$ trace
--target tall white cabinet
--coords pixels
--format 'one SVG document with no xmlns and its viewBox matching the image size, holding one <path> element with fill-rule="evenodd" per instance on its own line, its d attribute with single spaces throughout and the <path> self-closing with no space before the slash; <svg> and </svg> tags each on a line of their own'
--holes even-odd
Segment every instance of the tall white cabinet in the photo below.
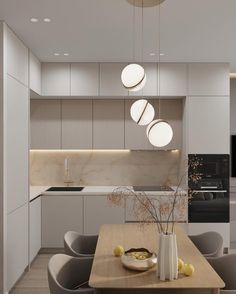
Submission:
<svg viewBox="0 0 236 294">
<path fill-rule="evenodd" d="M 4 85 L 3 100 L 3 106 L 1 116 L 4 119 L 2 128 L 4 144 L 4 151 L 3 155 L 4 161 L 4 175 L 3 188 L 4 186 L 3 200 L 4 204 L 2 214 L 5 221 L 5 226 L 3 227 L 5 240 L 3 241 L 4 251 L 4 272 L 5 276 L 3 293 L 8 292 L 20 277 L 25 269 L 28 265 L 28 229 L 28 186 L 29 182 L 28 171 L 28 162 L 29 150 L 28 146 L 29 104 L 29 78 L 28 65 L 29 54 L 28 50 L 15 34 L 5 25 L 3 25 L 4 35 L 3 41 L 6 54 L 3 59 L 4 71 L 2 76 Z"/>
<path fill-rule="evenodd" d="M 185 101 L 184 110 L 184 133 L 185 143 L 183 147 L 187 154 L 229 154 L 230 150 L 229 139 L 230 141 L 230 120 L 229 116 L 230 112 L 229 103 L 229 65 L 225 63 L 220 63 L 216 64 L 212 63 L 193 63 L 188 65 L 188 94 Z M 195 234 L 202 233 L 208 230 L 213 230 L 219 232 L 224 238 L 224 247 L 229 247 L 230 241 L 230 223 L 190 223 L 188 227 L 189 234 Z"/>
</svg>

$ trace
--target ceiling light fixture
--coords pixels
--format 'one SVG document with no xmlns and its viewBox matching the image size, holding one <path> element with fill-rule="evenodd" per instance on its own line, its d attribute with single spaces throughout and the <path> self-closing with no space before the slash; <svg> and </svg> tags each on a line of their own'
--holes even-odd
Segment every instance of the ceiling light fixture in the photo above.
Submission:
<svg viewBox="0 0 236 294">
<path fill-rule="evenodd" d="M 155 111 L 152 105 L 145 99 L 139 99 L 133 103 L 130 110 L 130 114 L 133 120 L 139 125 L 148 125 L 153 119 L 155 115 Z"/>
<path fill-rule="evenodd" d="M 128 91 L 135 92 L 140 90 L 145 86 L 146 82 L 146 76 L 144 68 L 140 65 L 135 63 L 134 63 L 127 65 L 122 71 L 121 76 L 121 80 L 123 85 Z M 133 9 L 133 60 L 135 60 L 135 10 L 135 6 Z M 143 7 L 142 9 L 142 24 L 141 41 L 142 45 L 141 52 L 141 59 L 143 59 Z"/>
<path fill-rule="evenodd" d="M 43 21 L 47 23 L 51 22 L 51 19 L 49 18 L 44 18 Z"/>
<path fill-rule="evenodd" d="M 148 55 L 152 56 L 155 56 L 156 54 L 153 52 Z"/>
<path fill-rule="evenodd" d="M 60 53 L 56 53 L 58 52 L 54 53 L 55 56 L 60 56 Z"/>
<path fill-rule="evenodd" d="M 160 93 L 161 95 L 160 86 L 161 86 L 160 81 L 160 67 L 161 55 L 164 53 L 160 53 L 161 51 L 160 29 L 160 11 L 161 5 L 159 5 L 158 8 L 158 75 L 157 73 L 158 84 L 157 82 L 158 88 L 159 103 L 158 112 L 159 112 L 158 119 L 151 122 L 148 126 L 146 132 L 148 138 L 150 143 L 154 146 L 159 147 L 163 147 L 169 144 L 171 141 L 173 137 L 173 131 L 171 125 L 166 121 L 160 118 L 161 116 L 161 107 Z"/>
<path fill-rule="evenodd" d="M 69 56 L 69 53 L 63 53 L 64 56 Z"/>
<path fill-rule="evenodd" d="M 157 147 L 163 147 L 169 144 L 171 141 L 173 137 L 173 132 L 172 128 L 169 123 L 163 120 L 159 119 L 157 120 L 155 120 L 150 123 L 147 128 L 147 136 L 151 144 Z"/>
<path fill-rule="evenodd" d="M 37 18 L 31 18 L 30 21 L 34 23 L 38 22 L 40 20 Z"/>
</svg>

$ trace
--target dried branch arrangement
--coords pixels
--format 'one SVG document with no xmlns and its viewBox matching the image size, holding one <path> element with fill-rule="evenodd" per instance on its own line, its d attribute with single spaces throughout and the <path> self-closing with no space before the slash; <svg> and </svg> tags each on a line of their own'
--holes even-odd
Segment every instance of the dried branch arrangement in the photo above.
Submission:
<svg viewBox="0 0 236 294">
<path fill-rule="evenodd" d="M 198 166 L 202 164 L 195 159 L 190 162 L 188 162 L 187 167 L 180 179 L 174 191 L 169 192 L 163 191 L 161 195 L 153 196 L 149 196 L 144 192 L 136 192 L 129 188 L 125 187 L 119 187 L 114 190 L 108 197 L 108 201 L 111 205 L 118 206 L 124 206 L 129 202 L 129 207 L 136 220 L 139 221 L 141 225 L 147 225 L 145 224 L 155 223 L 157 227 L 158 233 L 168 234 L 173 233 L 175 223 L 186 218 L 188 201 L 191 201 L 192 197 L 192 191 L 185 189 L 181 187 L 184 180 L 187 176 L 189 166 L 191 165 L 192 170 L 197 170 Z M 196 182 L 201 179 L 201 176 L 194 172 L 193 175 L 189 175 L 189 180 L 191 176 L 192 181 Z"/>
</svg>

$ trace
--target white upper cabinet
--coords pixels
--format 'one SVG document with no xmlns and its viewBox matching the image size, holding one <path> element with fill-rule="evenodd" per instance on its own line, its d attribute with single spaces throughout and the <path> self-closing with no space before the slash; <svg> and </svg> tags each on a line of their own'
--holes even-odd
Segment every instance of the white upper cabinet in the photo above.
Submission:
<svg viewBox="0 0 236 294">
<path fill-rule="evenodd" d="M 229 64 L 225 63 L 193 63 L 189 65 L 189 78 L 188 76 L 189 84 L 189 91 L 188 96 L 225 96 L 229 95 Z"/>
<path fill-rule="evenodd" d="M 30 109 L 31 117 L 31 149 L 61 149 L 61 104 L 60 100 L 31 100 L 31 111 Z"/>
<path fill-rule="evenodd" d="M 34 56 L 32 52 L 30 52 L 30 59 L 29 67 L 30 65 L 29 74 L 29 79 L 30 79 L 29 83 L 30 89 L 37 93 L 37 94 L 41 95 L 41 64 L 40 62 L 35 55 Z"/>
<path fill-rule="evenodd" d="M 92 149 L 92 100 L 62 100 L 62 149 Z"/>
<path fill-rule="evenodd" d="M 98 96 L 99 86 L 99 64 L 97 63 L 72 63 L 71 66 L 71 96 Z"/>
<path fill-rule="evenodd" d="M 70 96 L 70 64 L 68 63 L 42 63 L 42 95 L 47 96 Z"/>
<path fill-rule="evenodd" d="M 124 87 L 121 81 L 121 73 L 123 69 L 127 64 L 125 63 L 101 63 L 100 66 L 100 96 L 128 96 L 128 92 Z"/>
<path fill-rule="evenodd" d="M 159 87 L 160 95 L 163 96 L 186 96 L 187 94 L 187 65 L 183 63 L 160 63 L 159 66 L 159 71 L 160 77 L 159 75 L 160 83 Z"/>
<path fill-rule="evenodd" d="M 182 99 L 161 99 L 160 108 L 160 118 L 165 120 L 171 125 L 173 132 L 173 137 L 170 143 L 167 145 L 163 147 L 159 148 L 160 147 L 155 147 L 155 149 L 162 150 L 181 149 L 182 147 L 182 137 L 183 139 L 182 130 L 183 110 L 183 106 Z M 158 100 L 156 100 L 154 106 L 155 104 L 156 117 L 158 117 L 158 111 L 159 105 Z"/>
<path fill-rule="evenodd" d="M 24 45 L 14 33 L 7 27 L 7 73 L 25 85 L 28 86 L 28 48 L 24 46 Z"/>
<path fill-rule="evenodd" d="M 187 119 L 186 123 L 187 127 L 187 139 L 188 153 L 219 154 L 228 154 L 230 149 L 229 144 L 230 135 L 229 112 L 229 97 L 216 97 L 188 97 L 186 102 L 187 104 Z"/>
<path fill-rule="evenodd" d="M 157 71 L 158 67 L 157 63 L 142 63 L 141 65 L 143 66 L 146 74 L 146 79 L 147 77 L 146 83 L 142 90 L 134 92 L 129 92 L 129 96 L 144 96 L 142 95 L 149 96 L 157 96 L 158 92 L 157 85 L 158 84 Z"/>
<path fill-rule="evenodd" d="M 140 126 L 135 123 L 132 119 L 130 115 L 130 108 L 132 104 L 136 100 L 125 100 L 125 147 L 126 149 L 137 150 L 152 150 L 153 148 L 148 139 L 146 133 L 146 127 L 148 126 Z"/>
<path fill-rule="evenodd" d="M 93 149 L 124 149 L 124 100 L 94 100 L 93 103 Z"/>
</svg>

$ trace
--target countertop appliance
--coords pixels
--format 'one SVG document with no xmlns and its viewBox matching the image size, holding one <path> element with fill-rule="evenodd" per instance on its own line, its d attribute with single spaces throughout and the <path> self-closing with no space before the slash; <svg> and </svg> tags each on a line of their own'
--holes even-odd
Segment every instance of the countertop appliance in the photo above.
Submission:
<svg viewBox="0 0 236 294">
<path fill-rule="evenodd" d="M 133 186 L 134 191 L 138 191 L 136 192 L 141 191 L 174 191 L 170 186 L 166 186 L 162 185 L 163 186 L 159 185 L 161 186 Z"/>
<path fill-rule="evenodd" d="M 229 154 L 189 154 L 189 168 L 188 175 L 189 173 L 188 181 L 189 193 L 191 193 L 191 199 L 189 202 L 189 209 L 188 214 L 189 222 L 204 223 L 225 223 L 229 222 Z M 197 162 L 197 165 L 190 163 Z"/>
</svg>

